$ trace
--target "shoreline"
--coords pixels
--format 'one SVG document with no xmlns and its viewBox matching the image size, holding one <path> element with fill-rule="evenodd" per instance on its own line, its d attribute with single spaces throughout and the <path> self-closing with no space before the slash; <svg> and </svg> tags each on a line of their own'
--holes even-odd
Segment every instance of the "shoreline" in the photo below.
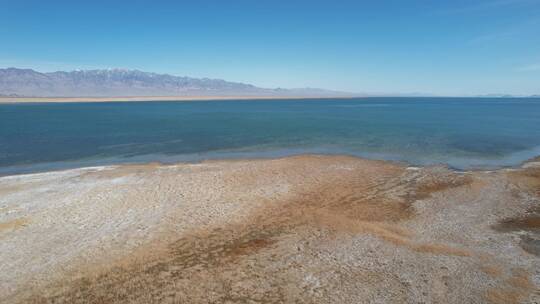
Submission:
<svg viewBox="0 0 540 304">
<path fill-rule="evenodd" d="M 540 164 L 540 155 L 536 155 L 523 160 L 513 165 L 507 165 L 464 168 L 454 167 L 447 163 L 416 164 L 403 160 L 388 159 L 362 156 L 349 153 L 320 153 L 300 152 L 302 153 L 281 154 L 252 156 L 224 157 L 212 157 L 197 159 L 180 159 L 168 161 L 159 160 L 121 161 L 110 159 L 104 159 L 103 162 L 87 163 L 83 161 L 66 161 L 42 163 L 27 165 L 18 172 L 14 172 L 6 171 L 6 168 L 22 168 L 20 165 L 0 167 L 0 178 L 39 174 L 43 174 L 101 168 L 111 168 L 127 166 L 142 166 L 150 164 L 157 164 L 163 166 L 167 166 L 210 163 L 215 162 L 232 162 L 253 161 L 276 160 L 298 157 L 346 157 L 377 162 L 383 162 L 408 167 L 424 168 L 435 167 L 444 167 L 451 171 L 463 173 L 470 172 L 483 172 L 519 169 L 529 164 Z M 10 173 L 2 173 L 2 169 L 6 172 Z"/>
<path fill-rule="evenodd" d="M 39 96 L 25 97 L 19 96 L 13 97 L 0 95 L 0 104 L 35 103 L 74 103 L 115 102 L 138 102 L 161 101 L 200 101 L 255 100 L 310 100 L 333 99 L 366 99 L 389 98 L 412 99 L 427 99 L 431 98 L 450 99 L 538 99 L 538 97 L 524 96 L 487 97 L 475 96 L 414 96 L 384 95 L 335 95 L 321 96 L 317 95 L 309 96 L 300 95 L 280 96 L 254 95 L 215 95 L 181 96 L 125 96 L 103 97 L 85 97 L 81 96 L 67 97 L 37 97 Z"/>
<path fill-rule="evenodd" d="M 169 295 L 174 302 L 224 302 L 231 294 L 223 287 L 234 286 L 237 297 L 281 295 L 277 302 L 300 300 L 319 303 L 340 302 L 354 303 L 377 299 L 383 302 L 436 302 L 445 300 L 506 303 L 511 299 L 534 303 L 535 289 L 540 283 L 534 268 L 540 260 L 535 208 L 540 202 L 540 166 L 524 166 L 511 170 L 457 172 L 440 166 L 415 167 L 388 161 L 363 159 L 355 156 L 301 155 L 270 159 L 214 160 L 197 163 L 116 165 L 71 169 L 63 171 L 0 177 L 0 281 L 9 282 L 0 288 L 0 296 L 8 303 L 43 302 L 80 303 L 118 302 L 122 303 L 162 301 L 153 295 Z M 310 292 L 310 284 L 315 284 L 317 292 Z M 283 294 L 283 288 L 299 288 Z M 126 289 L 136 293 L 125 298 Z M 415 284 L 403 284 L 397 278 Z M 254 287 L 245 289 L 239 283 Z M 537 158 L 528 163 L 539 163 Z"/>
<path fill-rule="evenodd" d="M 257 157 L 235 158 L 216 158 L 191 161 L 164 162 L 158 161 L 133 162 L 115 163 L 100 165 L 92 165 L 77 167 L 71 167 L 40 171 L 17 173 L 5 175 L 0 175 L 0 180 L 5 179 L 30 177 L 34 177 L 39 175 L 79 173 L 79 172 L 88 171 L 111 170 L 121 168 L 127 168 L 135 166 L 158 166 L 165 167 L 172 166 L 195 165 L 203 165 L 215 163 L 239 163 L 246 162 L 269 161 L 277 161 L 292 158 L 315 157 L 340 157 L 349 158 L 366 161 L 378 162 L 413 168 L 422 168 L 427 167 L 442 166 L 446 167 L 450 170 L 458 172 L 479 171 L 488 171 L 483 169 L 475 170 L 461 170 L 450 167 L 444 164 L 439 164 L 424 166 L 413 165 L 403 161 L 398 161 L 379 159 L 373 159 L 347 154 L 327 154 L 306 153 L 302 154 L 296 154 L 274 157 Z M 501 170 L 506 168 L 500 168 L 495 170 Z"/>
<path fill-rule="evenodd" d="M 259 95 L 249 96 L 210 96 L 147 96 L 103 97 L 8 97 L 0 96 L 0 104 L 33 103 L 80 103 L 89 102 L 93 103 L 104 102 L 139 102 L 162 101 L 208 101 L 247 100 L 287 100 L 291 99 L 298 100 L 309 100 L 332 99 L 346 99 L 367 98 L 364 96 L 282 96 L 263 96 Z"/>
</svg>

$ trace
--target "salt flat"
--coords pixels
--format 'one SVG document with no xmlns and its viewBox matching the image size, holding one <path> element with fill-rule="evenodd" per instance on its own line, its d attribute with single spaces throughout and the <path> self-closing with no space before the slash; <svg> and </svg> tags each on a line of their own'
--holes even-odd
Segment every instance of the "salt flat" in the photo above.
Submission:
<svg viewBox="0 0 540 304">
<path fill-rule="evenodd" d="M 456 172 L 439 166 L 410 168 L 400 164 L 341 156 L 306 155 L 279 159 L 223 161 L 169 165 L 153 164 L 98 167 L 0 178 L 0 297 L 6 303 L 282 303 L 535 303 L 540 301 L 540 248 L 539 241 L 540 169 L 533 163 L 511 170 Z"/>
</svg>

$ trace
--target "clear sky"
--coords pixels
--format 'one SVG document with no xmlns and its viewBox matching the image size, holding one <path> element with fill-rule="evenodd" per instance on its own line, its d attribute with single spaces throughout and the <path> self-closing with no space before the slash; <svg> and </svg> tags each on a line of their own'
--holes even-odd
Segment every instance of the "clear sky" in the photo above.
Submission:
<svg viewBox="0 0 540 304">
<path fill-rule="evenodd" d="M 318 87 L 356 92 L 381 93 L 415 93 L 450 95 L 464 95 L 494 93 L 527 94 L 540 94 L 540 0 L 378 1 L 266 1 L 262 0 L 230 1 L 51 1 L 0 0 L 0 67 L 27 67 L 42 71 L 105 68 L 126 68 L 185 76 L 219 78 L 250 83 L 265 87 Z"/>
</svg>

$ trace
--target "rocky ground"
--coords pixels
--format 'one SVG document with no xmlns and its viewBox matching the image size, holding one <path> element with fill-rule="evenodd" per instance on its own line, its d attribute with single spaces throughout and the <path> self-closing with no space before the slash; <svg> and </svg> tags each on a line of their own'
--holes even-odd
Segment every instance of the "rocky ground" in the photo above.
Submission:
<svg viewBox="0 0 540 304">
<path fill-rule="evenodd" d="M 414 168 L 399 164 L 340 156 L 298 156 L 272 160 L 215 161 L 196 164 L 159 165 L 155 164 L 92 168 L 0 178 L 0 297 L 2 303 L 374 303 L 540 303 L 540 166 L 534 161 L 520 168 L 491 171 L 455 172 L 443 167 Z"/>
</svg>

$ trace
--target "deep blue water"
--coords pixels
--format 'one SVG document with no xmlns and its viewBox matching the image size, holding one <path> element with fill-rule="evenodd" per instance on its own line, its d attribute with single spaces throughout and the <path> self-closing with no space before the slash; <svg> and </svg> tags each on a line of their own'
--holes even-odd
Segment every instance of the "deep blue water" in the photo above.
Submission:
<svg viewBox="0 0 540 304">
<path fill-rule="evenodd" d="M 364 99 L 335 99 L 313 100 L 154 102 L 116 103 L 0 104 L 0 175 L 74 167 L 127 162 L 160 161 L 164 162 L 195 161 L 212 158 L 271 157 L 302 153 L 349 154 L 372 158 L 405 161 L 416 165 L 443 163 L 455 168 L 492 168 L 517 165 L 528 158 L 540 155 L 540 98 L 368 98 Z"/>
</svg>

